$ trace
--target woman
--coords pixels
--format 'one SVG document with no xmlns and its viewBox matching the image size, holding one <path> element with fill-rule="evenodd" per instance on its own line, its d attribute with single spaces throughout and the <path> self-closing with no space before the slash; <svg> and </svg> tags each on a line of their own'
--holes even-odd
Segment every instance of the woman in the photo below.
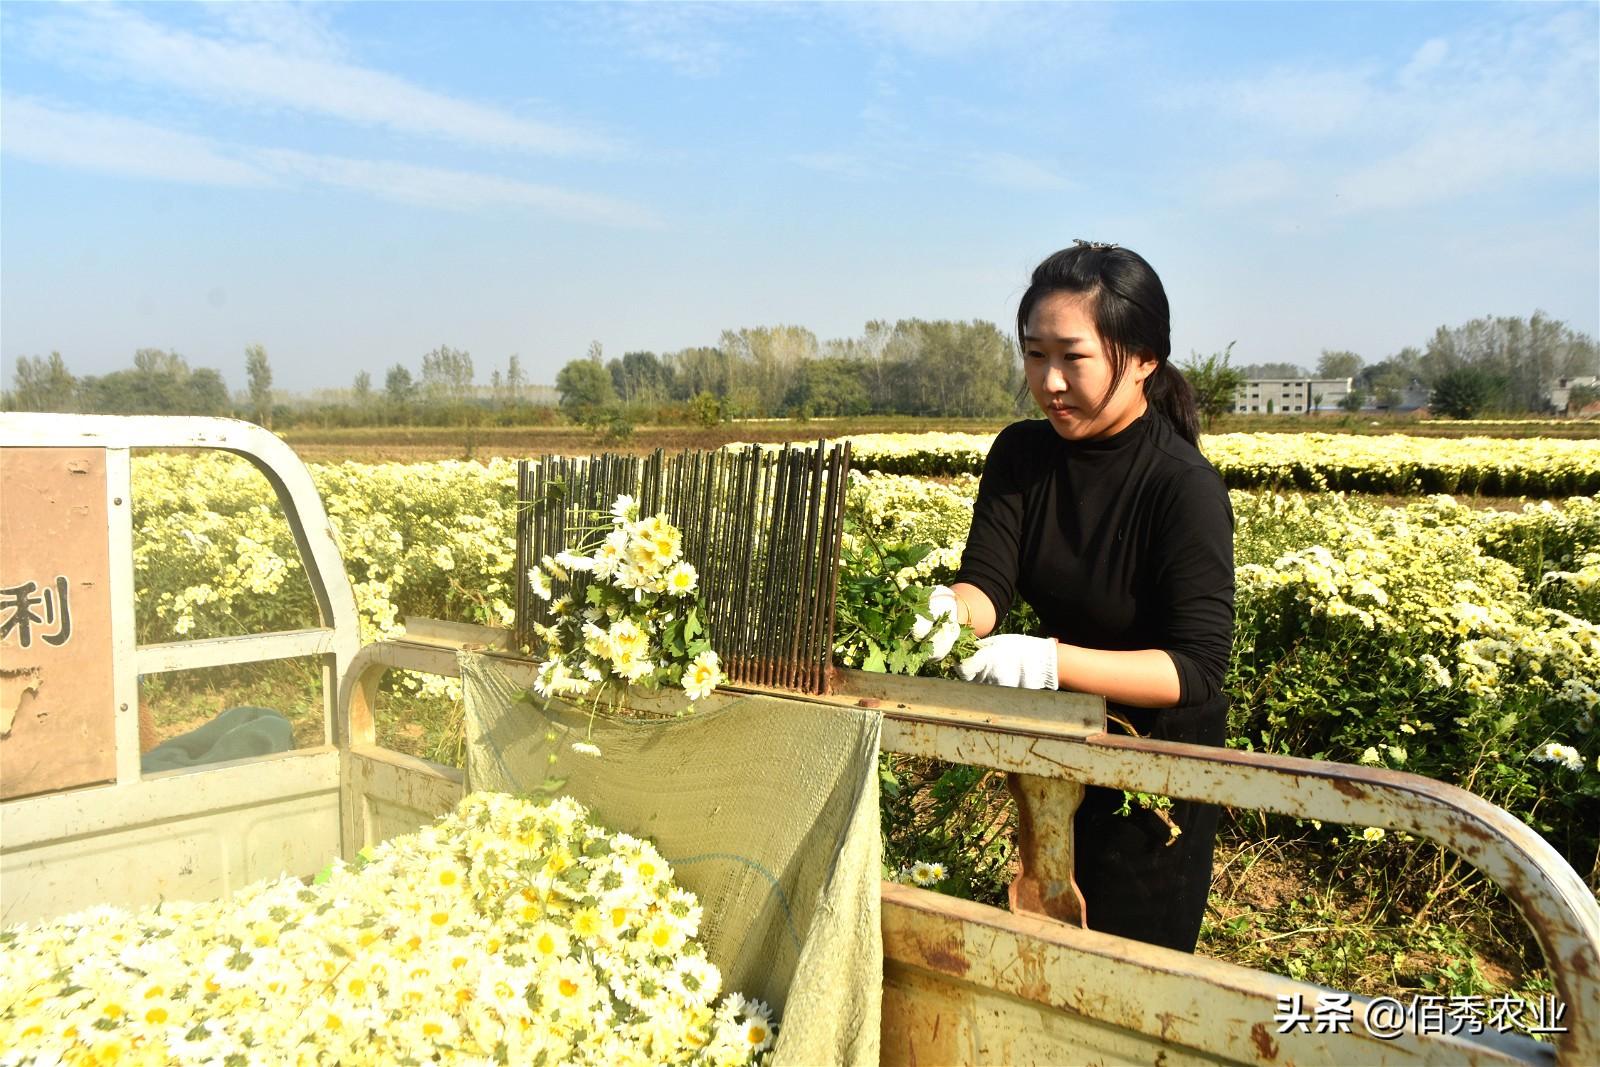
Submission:
<svg viewBox="0 0 1600 1067">
<path fill-rule="evenodd" d="M 1197 449 L 1198 421 L 1192 390 L 1170 362 L 1169 311 L 1161 281 L 1141 256 L 1116 246 L 1079 242 L 1040 263 L 1020 303 L 1017 322 L 1028 387 L 1046 419 L 1014 423 L 999 434 L 986 460 L 962 565 L 951 587 L 935 589 L 931 606 L 971 625 L 980 638 L 990 633 L 1019 595 L 1035 608 L 1043 636 L 1007 635 L 988 638 L 960 670 L 971 681 L 1103 694 L 1110 710 L 1148 738 L 1216 745 L 1224 742 L 1227 703 L 1222 687 L 1233 634 L 1232 514 L 1224 482 Z M 1180 832 L 1176 839 L 1159 815 L 1137 807 L 1121 816 L 1122 792 L 1091 786 L 1077 814 L 1075 874 L 1090 928 L 1187 951 L 1195 947 L 1209 889 L 1217 808 L 1178 800 L 1167 814 Z"/>
</svg>

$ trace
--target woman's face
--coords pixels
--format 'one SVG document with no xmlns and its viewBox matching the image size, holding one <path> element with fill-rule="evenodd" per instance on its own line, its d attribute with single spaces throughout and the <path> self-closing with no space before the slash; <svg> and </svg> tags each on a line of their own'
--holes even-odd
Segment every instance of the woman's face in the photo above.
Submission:
<svg viewBox="0 0 1600 1067">
<path fill-rule="evenodd" d="M 1142 383 L 1158 367 L 1158 361 L 1144 353 L 1136 354 L 1101 410 L 1095 410 L 1107 396 L 1112 376 L 1111 358 L 1104 350 L 1093 320 L 1091 298 L 1079 293 L 1053 292 L 1038 300 L 1026 321 L 1023 340 L 1025 372 L 1031 394 L 1058 434 L 1067 440 L 1085 440 L 1108 437 L 1127 427 L 1147 409 Z"/>
</svg>

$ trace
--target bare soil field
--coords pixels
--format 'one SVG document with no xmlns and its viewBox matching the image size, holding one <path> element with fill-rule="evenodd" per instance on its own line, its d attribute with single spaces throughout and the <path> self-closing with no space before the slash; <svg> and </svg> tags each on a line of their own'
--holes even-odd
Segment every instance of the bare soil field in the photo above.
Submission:
<svg viewBox="0 0 1600 1067">
<path fill-rule="evenodd" d="M 448 459 L 526 458 L 546 454 L 585 455 L 602 451 L 647 454 L 655 450 L 711 449 L 738 442 L 805 443 L 863 433 L 996 432 L 1009 421 L 969 419 L 934 420 L 903 417 L 797 420 L 789 419 L 738 420 L 710 426 L 641 426 L 622 441 L 577 425 L 522 427 L 372 427 L 341 429 L 291 429 L 281 435 L 308 462 L 413 462 Z"/>
</svg>

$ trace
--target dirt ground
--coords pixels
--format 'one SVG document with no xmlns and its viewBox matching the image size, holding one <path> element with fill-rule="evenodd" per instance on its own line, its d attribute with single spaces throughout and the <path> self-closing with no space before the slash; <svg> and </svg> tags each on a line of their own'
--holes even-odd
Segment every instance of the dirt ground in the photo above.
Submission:
<svg viewBox="0 0 1600 1067">
<path fill-rule="evenodd" d="M 807 443 L 861 433 L 898 432 L 902 433 L 947 432 L 994 433 L 1004 426 L 1007 420 L 932 420 L 895 417 L 870 419 L 744 420 L 710 426 L 641 426 L 623 441 L 575 425 L 479 428 L 471 431 L 458 427 L 371 427 L 347 429 L 289 429 L 281 434 L 303 459 L 312 462 L 414 462 L 447 459 L 527 458 L 545 454 L 587 454 L 604 451 L 645 455 L 659 448 L 669 452 L 718 448 L 734 442 Z"/>
</svg>

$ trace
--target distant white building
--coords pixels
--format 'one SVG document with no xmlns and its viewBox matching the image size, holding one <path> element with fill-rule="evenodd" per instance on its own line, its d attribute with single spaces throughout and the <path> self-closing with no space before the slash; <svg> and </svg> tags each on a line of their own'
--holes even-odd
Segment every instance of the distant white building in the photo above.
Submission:
<svg viewBox="0 0 1600 1067">
<path fill-rule="evenodd" d="M 1248 380 L 1238 388 L 1232 412 L 1237 413 L 1270 414 L 1304 414 L 1338 410 L 1351 390 L 1351 379 L 1268 378 Z"/>
</svg>

